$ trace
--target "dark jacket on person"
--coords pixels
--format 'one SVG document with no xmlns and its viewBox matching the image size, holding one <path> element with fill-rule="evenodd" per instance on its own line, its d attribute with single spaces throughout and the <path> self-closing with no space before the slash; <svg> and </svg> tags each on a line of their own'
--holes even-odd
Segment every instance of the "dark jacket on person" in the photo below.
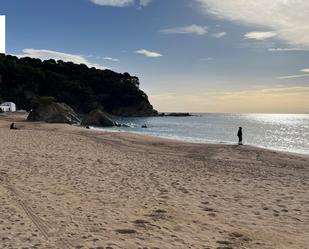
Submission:
<svg viewBox="0 0 309 249">
<path fill-rule="evenodd" d="M 243 136 L 242 129 L 239 129 L 237 135 L 238 137 L 242 137 Z"/>
<path fill-rule="evenodd" d="M 15 123 L 11 123 L 10 128 L 12 130 L 17 130 L 19 128 L 15 127 Z"/>
</svg>

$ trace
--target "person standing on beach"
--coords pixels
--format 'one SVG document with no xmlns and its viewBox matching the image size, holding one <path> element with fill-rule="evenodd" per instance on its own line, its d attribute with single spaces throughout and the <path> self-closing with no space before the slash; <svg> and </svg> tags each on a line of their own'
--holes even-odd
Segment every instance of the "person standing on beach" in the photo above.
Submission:
<svg viewBox="0 0 309 249">
<path fill-rule="evenodd" d="M 12 130 L 17 130 L 18 129 L 15 125 L 15 123 L 11 123 L 10 128 Z"/>
<path fill-rule="evenodd" d="M 242 127 L 239 127 L 239 129 L 237 135 L 239 140 L 238 144 L 240 145 L 244 144 L 242 142 L 243 133 L 242 132 Z"/>
</svg>

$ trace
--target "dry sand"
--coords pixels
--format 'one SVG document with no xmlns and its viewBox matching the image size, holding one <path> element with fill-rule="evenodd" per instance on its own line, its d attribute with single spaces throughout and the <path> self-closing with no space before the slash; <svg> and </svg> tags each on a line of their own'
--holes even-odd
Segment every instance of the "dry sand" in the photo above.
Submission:
<svg viewBox="0 0 309 249">
<path fill-rule="evenodd" d="M 130 134 L 97 132 L 67 125 L 63 125 L 23 122 L 25 115 L 0 115 L 0 248 L 100 248 L 109 249 L 126 248 L 131 249 L 177 248 L 222 249 L 255 248 L 302 249 L 309 248 L 309 157 L 265 150 L 248 146 L 192 144 Z M 21 130 L 9 130 L 8 128 L 13 119 Z"/>
</svg>

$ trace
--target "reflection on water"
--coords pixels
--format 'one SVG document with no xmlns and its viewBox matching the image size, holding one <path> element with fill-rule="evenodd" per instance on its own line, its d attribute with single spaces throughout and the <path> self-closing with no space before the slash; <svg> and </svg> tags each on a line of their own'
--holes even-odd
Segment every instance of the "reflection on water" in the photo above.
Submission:
<svg viewBox="0 0 309 249">
<path fill-rule="evenodd" d="M 283 124 L 292 126 L 302 123 L 307 117 L 307 122 L 308 120 L 308 115 L 304 114 L 243 114 L 243 116 L 248 118 L 249 119 L 258 121 L 256 122 L 261 122 L 275 124 Z"/>
<path fill-rule="evenodd" d="M 129 128 L 110 128 L 105 130 L 116 131 L 122 131 L 142 133 L 144 134 L 201 143 L 236 143 L 237 139 L 236 135 L 239 126 L 243 126 L 245 143 L 262 147 L 285 151 L 309 154 L 309 115 L 303 114 L 212 114 L 198 114 L 197 116 L 189 117 L 159 117 L 137 118 L 117 118 L 118 123 L 124 123 L 130 126 Z M 143 124 L 147 124 L 147 129 L 140 128 Z"/>
</svg>

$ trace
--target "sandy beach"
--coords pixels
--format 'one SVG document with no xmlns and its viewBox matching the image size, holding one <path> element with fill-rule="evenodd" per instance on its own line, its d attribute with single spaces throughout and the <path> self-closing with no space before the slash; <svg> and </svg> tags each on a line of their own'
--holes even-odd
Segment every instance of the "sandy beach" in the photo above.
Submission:
<svg viewBox="0 0 309 249">
<path fill-rule="evenodd" d="M 0 114 L 0 248 L 44 248 L 147 249 L 164 248 L 229 249 L 249 248 L 274 249 L 309 249 L 309 157 L 272 151 L 249 146 L 192 144 L 133 134 L 99 132 L 69 125 L 25 122 L 25 114 L 6 115 Z M 20 130 L 9 130 L 9 124 L 14 121 Z"/>
</svg>

